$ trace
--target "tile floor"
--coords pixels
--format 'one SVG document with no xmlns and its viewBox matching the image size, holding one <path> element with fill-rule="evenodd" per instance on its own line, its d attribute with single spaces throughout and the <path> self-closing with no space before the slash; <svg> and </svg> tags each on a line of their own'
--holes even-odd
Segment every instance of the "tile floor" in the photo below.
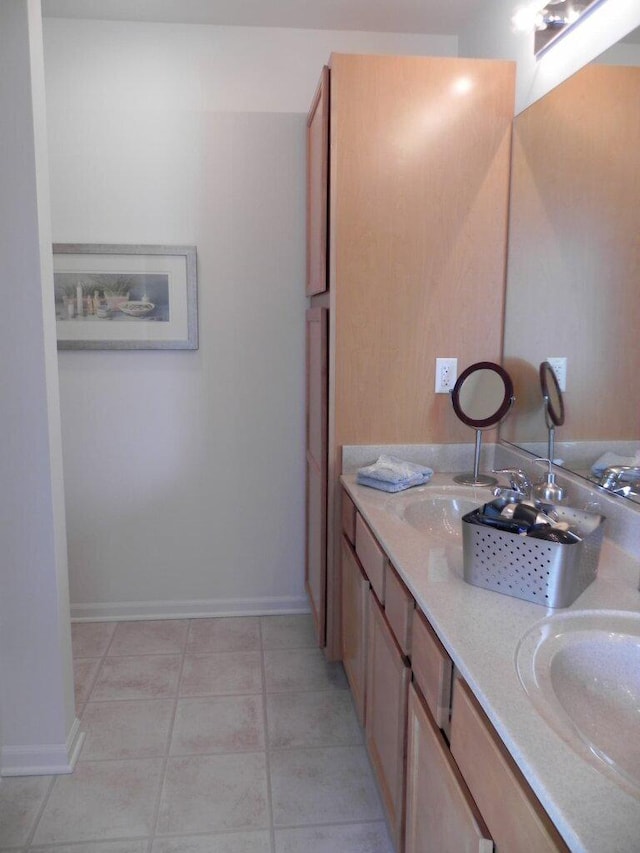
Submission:
<svg viewBox="0 0 640 853">
<path fill-rule="evenodd" d="M 260 617 L 73 624 L 73 640 L 77 712 L 87 736 L 74 773 L 66 776 L 6 778 L 0 782 L 0 850 L 39 853 L 386 853 L 392 852 L 378 794 L 342 667 L 326 663 L 313 638 L 309 616 Z"/>
</svg>

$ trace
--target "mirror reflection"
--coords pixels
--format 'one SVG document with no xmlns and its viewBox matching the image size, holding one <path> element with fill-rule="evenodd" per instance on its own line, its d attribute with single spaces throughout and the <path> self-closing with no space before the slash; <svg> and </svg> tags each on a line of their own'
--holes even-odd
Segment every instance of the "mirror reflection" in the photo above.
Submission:
<svg viewBox="0 0 640 853">
<path fill-rule="evenodd" d="M 501 438 L 541 457 L 547 453 L 545 403 L 541 400 L 538 367 L 552 356 L 566 358 L 566 412 L 561 441 L 556 441 L 555 454 L 569 470 L 590 478 L 602 476 L 602 459 L 630 466 L 640 446 L 640 359 L 636 339 L 640 318 L 638 271 L 640 265 L 640 41 L 638 32 L 574 75 L 515 118 L 514 127 L 508 269 L 503 362 L 513 379 L 517 401 L 512 416 L 501 429 Z"/>
<path fill-rule="evenodd" d="M 548 0 L 545 6 L 537 13 L 535 23 L 534 51 L 537 56 L 544 51 L 555 40 L 577 22 L 580 17 L 601 0 L 560 0 Z"/>
<path fill-rule="evenodd" d="M 457 380 L 452 393 L 452 405 L 457 416 L 462 422 L 476 430 L 476 440 L 473 472 L 458 475 L 453 479 L 460 484 L 492 486 L 497 483 L 496 478 L 479 472 L 479 464 L 482 440 L 482 431 L 493 427 L 505 418 L 513 403 L 513 384 L 509 375 L 501 366 L 490 362 L 478 362 L 465 369 Z"/>
<path fill-rule="evenodd" d="M 547 458 L 550 464 L 554 461 L 555 447 L 555 427 L 563 425 L 565 416 L 563 396 L 555 373 L 550 363 L 546 361 L 540 364 L 539 371 L 540 382 L 544 407 L 545 422 L 548 430 L 548 441 Z"/>
</svg>

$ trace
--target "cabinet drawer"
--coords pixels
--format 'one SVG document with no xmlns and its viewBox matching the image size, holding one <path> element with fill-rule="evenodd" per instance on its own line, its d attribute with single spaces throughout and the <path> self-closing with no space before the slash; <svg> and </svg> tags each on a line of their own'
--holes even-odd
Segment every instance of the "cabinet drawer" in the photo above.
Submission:
<svg viewBox="0 0 640 853">
<path fill-rule="evenodd" d="M 442 735 L 412 684 L 409 690 L 408 715 L 408 730 L 405 853 L 493 853 L 493 843 L 475 804 L 472 799 Z"/>
<path fill-rule="evenodd" d="M 461 679 L 455 678 L 451 727 L 451 751 L 494 840 L 497 852 L 520 853 L 548 853 L 552 851 L 569 851 L 565 844 L 466 684 Z"/>
<path fill-rule="evenodd" d="M 413 617 L 411 650 L 414 679 L 419 687 L 438 726 L 448 733 L 452 677 L 452 661 L 423 614 L 416 610 Z"/>
<path fill-rule="evenodd" d="M 380 603 L 384 604 L 384 583 L 386 556 L 380 547 L 361 516 L 356 513 L 356 552 L 372 588 Z"/>
<path fill-rule="evenodd" d="M 388 622 L 404 655 L 408 657 L 411 652 L 411 627 L 412 617 L 415 607 L 415 601 L 391 565 L 387 561 L 384 585 L 385 603 L 385 611 Z"/>
<path fill-rule="evenodd" d="M 355 538 L 356 534 L 355 530 L 356 520 L 356 509 L 354 504 L 347 493 L 343 490 L 342 495 L 342 528 L 344 533 L 352 545 L 355 545 Z"/>
</svg>

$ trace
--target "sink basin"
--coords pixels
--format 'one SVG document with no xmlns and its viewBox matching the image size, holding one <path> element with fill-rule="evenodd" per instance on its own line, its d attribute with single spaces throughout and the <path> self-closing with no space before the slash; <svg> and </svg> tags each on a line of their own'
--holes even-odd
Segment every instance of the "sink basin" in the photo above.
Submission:
<svg viewBox="0 0 640 853">
<path fill-rule="evenodd" d="M 516 654 L 516 666 L 521 683 L 535 707 L 548 724 L 580 755 L 640 800 L 640 615 L 619 611 L 578 611 L 549 617 L 535 625 L 520 641 Z"/>
<path fill-rule="evenodd" d="M 492 499 L 491 491 L 479 489 L 464 489 L 457 486 L 436 488 L 427 486 L 403 497 L 389 502 L 389 509 L 401 519 L 415 529 L 434 538 L 449 540 L 462 540 L 461 516 Z"/>
</svg>

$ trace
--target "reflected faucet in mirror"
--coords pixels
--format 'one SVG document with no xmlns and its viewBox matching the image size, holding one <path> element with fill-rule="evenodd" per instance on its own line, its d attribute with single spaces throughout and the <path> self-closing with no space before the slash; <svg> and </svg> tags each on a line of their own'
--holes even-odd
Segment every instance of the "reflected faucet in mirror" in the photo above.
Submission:
<svg viewBox="0 0 640 853">
<path fill-rule="evenodd" d="M 496 478 L 479 472 L 480 457 L 483 431 L 496 426 L 506 417 L 514 402 L 513 383 L 508 373 L 500 365 L 490 362 L 478 362 L 467 367 L 456 381 L 452 394 L 452 403 L 456 416 L 464 423 L 476 430 L 474 465 L 473 472 L 456 475 L 453 480 L 463 485 L 484 486 L 493 486 L 497 484 Z"/>
<path fill-rule="evenodd" d="M 633 498 L 640 499 L 640 466 L 627 466 L 622 465 L 607 467 L 602 474 L 596 481 L 599 486 L 616 494 Z"/>
</svg>

